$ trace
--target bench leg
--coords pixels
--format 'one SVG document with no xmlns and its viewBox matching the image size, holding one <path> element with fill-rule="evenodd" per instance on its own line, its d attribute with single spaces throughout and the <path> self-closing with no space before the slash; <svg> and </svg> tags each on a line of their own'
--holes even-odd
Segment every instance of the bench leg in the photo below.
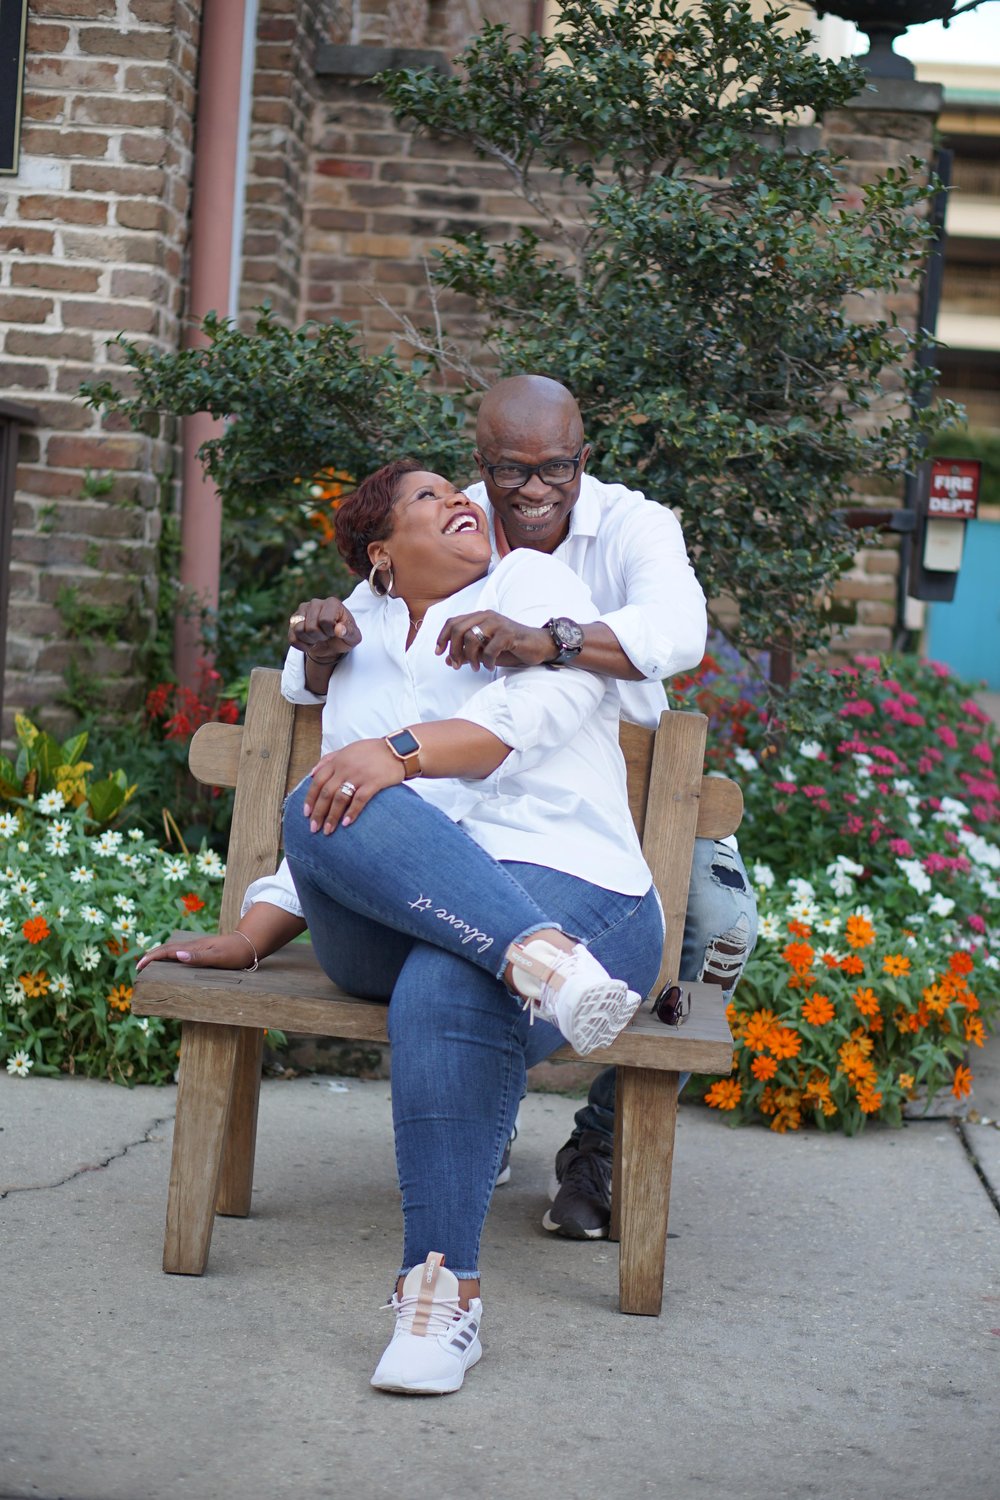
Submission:
<svg viewBox="0 0 1000 1500">
<path fill-rule="evenodd" d="M 186 1021 L 182 1028 L 181 1061 L 168 1198 L 163 1267 L 167 1273 L 201 1275 L 208 1259 L 233 1080 L 241 1028 Z"/>
<path fill-rule="evenodd" d="M 219 1187 L 215 1212 L 228 1216 L 246 1217 L 250 1214 L 264 1034 L 261 1028 L 240 1028 L 228 1123 L 225 1139 Z"/>
<path fill-rule="evenodd" d="M 617 1105 L 617 1101 L 621 1095 L 623 1068 L 619 1066 L 616 1070 L 615 1094 L 616 1106 L 614 1120 L 613 1158 L 611 1210 L 608 1235 L 609 1241 L 618 1242 L 621 1238 L 621 1222 L 622 1141 L 623 1137 L 622 1124 L 622 1111 Z"/>
<path fill-rule="evenodd" d="M 621 1116 L 622 1146 L 620 1184 L 620 1312 L 656 1316 L 661 1310 L 679 1075 L 675 1072 L 636 1068 L 620 1068 L 615 1113 Z"/>
</svg>

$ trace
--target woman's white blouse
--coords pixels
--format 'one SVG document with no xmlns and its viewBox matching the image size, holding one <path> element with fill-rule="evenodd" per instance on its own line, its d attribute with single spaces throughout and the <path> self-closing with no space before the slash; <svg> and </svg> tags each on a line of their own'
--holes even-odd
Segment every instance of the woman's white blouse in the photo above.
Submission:
<svg viewBox="0 0 1000 1500">
<path fill-rule="evenodd" d="M 364 583 L 346 601 L 362 633 L 362 641 L 341 663 L 331 677 L 322 715 L 322 746 L 324 754 L 359 739 L 380 736 L 423 722 L 459 718 L 482 726 L 512 748 L 498 769 L 482 780 L 416 778 L 406 784 L 461 825 L 494 859 L 545 865 L 623 894 L 643 895 L 652 885 L 628 808 L 625 765 L 618 745 L 619 697 L 615 682 L 576 668 L 455 669 L 433 652 L 439 631 L 450 616 L 487 609 L 534 627 L 562 614 L 586 624 L 598 616 L 588 589 L 564 564 L 544 554 L 519 548 L 497 563 L 488 575 L 430 609 L 409 651 L 406 647 L 409 617 L 403 600 L 376 597 Z M 258 880 L 248 889 L 243 908 L 263 899 L 298 914 L 301 910 L 285 862 L 274 876 Z M 290 649 L 282 676 L 282 694 L 293 702 L 324 702 L 306 688 L 303 653 Z"/>
</svg>

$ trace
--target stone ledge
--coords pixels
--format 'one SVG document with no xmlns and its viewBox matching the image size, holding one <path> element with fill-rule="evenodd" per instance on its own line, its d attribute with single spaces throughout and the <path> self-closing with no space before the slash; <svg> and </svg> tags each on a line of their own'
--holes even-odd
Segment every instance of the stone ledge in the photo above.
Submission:
<svg viewBox="0 0 1000 1500">
<path fill-rule="evenodd" d="M 363 79 L 368 79 L 385 70 L 405 68 L 434 71 L 449 75 L 452 71 L 451 65 L 444 53 L 437 50 L 379 46 L 366 44 L 349 45 L 323 44 L 317 50 L 315 69 L 316 76 Z"/>
<path fill-rule="evenodd" d="M 890 78 L 871 78 L 865 89 L 848 101 L 844 108 L 849 109 L 908 112 L 936 115 L 940 112 L 944 95 L 944 86 L 936 83 L 925 83 L 910 79 Z"/>
</svg>

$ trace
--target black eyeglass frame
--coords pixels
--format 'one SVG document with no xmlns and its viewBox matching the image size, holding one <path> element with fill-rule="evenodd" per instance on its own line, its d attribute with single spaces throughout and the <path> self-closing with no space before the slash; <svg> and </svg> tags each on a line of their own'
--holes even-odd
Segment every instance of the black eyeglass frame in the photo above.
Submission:
<svg viewBox="0 0 1000 1500">
<path fill-rule="evenodd" d="M 682 1026 L 690 1014 L 691 1008 L 691 996 L 689 990 L 685 990 L 678 984 L 666 984 L 651 1002 L 650 1011 L 661 1023 L 676 1028 Z"/>
<path fill-rule="evenodd" d="M 488 464 L 480 453 L 478 457 L 482 467 L 489 475 L 492 483 L 503 490 L 517 490 L 523 488 L 536 473 L 543 483 L 559 488 L 574 482 L 580 468 L 584 451 L 587 445 L 583 444 L 575 456 L 550 459 L 538 465 L 519 464 L 513 461 L 504 461 L 494 464 Z M 572 463 L 573 471 L 567 479 L 556 481 L 545 479 L 542 470 L 552 464 Z M 513 485 L 502 483 L 496 479 L 496 470 L 502 467 L 518 468 L 525 471 L 525 477 Z"/>
</svg>

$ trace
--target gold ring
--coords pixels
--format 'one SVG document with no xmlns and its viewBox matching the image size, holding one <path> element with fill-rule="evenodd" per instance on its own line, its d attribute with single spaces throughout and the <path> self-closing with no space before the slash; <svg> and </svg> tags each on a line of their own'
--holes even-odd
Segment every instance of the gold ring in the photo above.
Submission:
<svg viewBox="0 0 1000 1500">
<path fill-rule="evenodd" d="M 289 625 L 292 627 L 297 627 L 305 623 L 306 616 L 301 614 L 295 614 L 289 618 Z"/>
<path fill-rule="evenodd" d="M 469 633 L 473 635 L 482 644 L 486 644 L 487 638 L 485 634 L 477 624 L 470 628 Z"/>
</svg>

